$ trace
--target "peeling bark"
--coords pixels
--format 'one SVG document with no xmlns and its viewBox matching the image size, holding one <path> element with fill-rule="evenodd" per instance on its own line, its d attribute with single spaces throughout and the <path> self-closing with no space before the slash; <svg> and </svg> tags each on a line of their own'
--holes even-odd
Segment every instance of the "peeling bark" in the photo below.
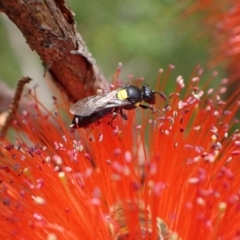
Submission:
<svg viewBox="0 0 240 240">
<path fill-rule="evenodd" d="M 89 95 L 95 94 L 96 90 L 100 88 L 104 89 L 108 88 L 108 85 L 98 66 L 88 50 L 80 35 L 76 30 L 76 26 L 73 18 L 74 14 L 65 6 L 65 0 L 47 0 L 43 1 L 37 0 L 0 0 L 0 10 L 6 14 L 17 26 L 23 34 L 32 50 L 36 51 L 42 60 L 46 70 L 50 72 L 57 84 L 62 87 L 63 90 L 72 102 L 80 99 Z"/>
</svg>

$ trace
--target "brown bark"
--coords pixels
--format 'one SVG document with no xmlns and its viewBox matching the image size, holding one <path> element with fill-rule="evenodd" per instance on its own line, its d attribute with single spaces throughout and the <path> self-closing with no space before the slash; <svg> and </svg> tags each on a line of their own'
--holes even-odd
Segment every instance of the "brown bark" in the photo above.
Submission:
<svg viewBox="0 0 240 240">
<path fill-rule="evenodd" d="M 23 34 L 32 50 L 35 50 L 39 55 L 42 60 L 46 70 L 50 72 L 54 79 L 67 95 L 71 101 L 75 101 L 87 96 L 94 94 L 98 88 L 107 88 L 108 86 L 101 72 L 87 48 L 80 35 L 76 30 L 76 26 L 73 18 L 73 14 L 65 5 L 64 0 L 47 0 L 43 1 L 35 0 L 0 0 L 0 11 L 4 12 L 17 26 Z"/>
<path fill-rule="evenodd" d="M 23 78 L 19 80 L 18 84 L 14 97 L 13 96 L 10 100 L 8 97 L 10 95 L 7 95 L 7 101 L 11 100 L 11 105 L 9 104 L 10 109 L 9 107 L 8 111 L 2 111 L 1 112 L 2 108 L 0 108 L 0 119 L 1 135 L 3 136 L 5 135 L 15 116 L 17 111 L 20 110 L 25 104 L 25 108 L 27 106 L 25 102 L 23 101 L 21 101 L 21 97 L 24 85 L 27 83 L 28 83 L 32 80 L 28 77 L 23 77 Z M 8 88 L 6 86 L 2 85 L 2 87 L 4 87 L 8 92 Z M 12 95 L 13 95 L 10 90 L 9 94 Z M 20 104 L 20 109 L 19 107 Z M 1 98 L 0 99 L 1 100 L 2 100 Z"/>
</svg>

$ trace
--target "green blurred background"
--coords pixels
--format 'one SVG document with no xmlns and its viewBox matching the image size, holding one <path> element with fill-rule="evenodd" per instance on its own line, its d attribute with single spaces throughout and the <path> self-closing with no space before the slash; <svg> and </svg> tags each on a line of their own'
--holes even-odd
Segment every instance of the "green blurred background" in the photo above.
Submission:
<svg viewBox="0 0 240 240">
<path fill-rule="evenodd" d="M 159 68 L 167 69 L 169 64 L 173 64 L 176 67 L 169 81 L 168 85 L 174 84 L 177 76 L 181 75 L 187 80 L 190 76 L 193 69 L 199 63 L 205 68 L 210 58 L 209 53 L 209 45 L 210 39 L 204 33 L 203 25 L 201 23 L 201 16 L 183 17 L 183 12 L 188 8 L 189 4 L 187 1 L 163 0 L 162 1 L 156 0 L 149 1 L 143 0 L 117 0 L 113 1 L 107 0 L 90 1 L 68 0 L 68 4 L 76 15 L 77 28 L 97 62 L 107 78 L 110 80 L 119 62 L 123 62 L 123 72 L 121 76 L 123 80 L 127 81 L 126 77 L 133 74 L 135 78 L 144 77 L 149 84 L 154 86 L 154 83 L 157 78 Z M 43 77 L 43 69 L 38 56 L 29 49 L 18 30 L 1 13 L 0 24 L 0 78 L 7 82 L 11 87 L 15 87 L 17 80 L 23 75 L 27 75 L 33 78 L 37 81 L 41 81 Z M 220 81 L 222 74 L 218 78 Z"/>
</svg>

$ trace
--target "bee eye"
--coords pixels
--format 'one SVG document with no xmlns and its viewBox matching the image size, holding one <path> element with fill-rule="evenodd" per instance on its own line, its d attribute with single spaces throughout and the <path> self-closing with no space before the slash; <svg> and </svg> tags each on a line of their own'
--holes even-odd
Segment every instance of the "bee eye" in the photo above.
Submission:
<svg viewBox="0 0 240 240">
<path fill-rule="evenodd" d="M 155 94 L 154 96 L 155 92 L 147 85 L 143 85 L 142 88 L 142 97 L 145 102 L 149 104 L 155 104 Z"/>
</svg>

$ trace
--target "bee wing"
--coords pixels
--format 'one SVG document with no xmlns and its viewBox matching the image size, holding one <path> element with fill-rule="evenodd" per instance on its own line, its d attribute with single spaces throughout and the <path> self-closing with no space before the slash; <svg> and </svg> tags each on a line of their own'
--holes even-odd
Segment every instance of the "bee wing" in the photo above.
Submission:
<svg viewBox="0 0 240 240">
<path fill-rule="evenodd" d="M 108 92 L 105 92 L 101 94 L 96 95 L 84 98 L 75 103 L 70 109 L 70 113 L 75 115 L 82 116 L 88 116 L 95 112 L 102 110 L 104 108 L 112 108 L 120 106 L 123 106 L 130 103 L 128 101 L 117 99 L 116 96 L 119 89 Z"/>
</svg>

